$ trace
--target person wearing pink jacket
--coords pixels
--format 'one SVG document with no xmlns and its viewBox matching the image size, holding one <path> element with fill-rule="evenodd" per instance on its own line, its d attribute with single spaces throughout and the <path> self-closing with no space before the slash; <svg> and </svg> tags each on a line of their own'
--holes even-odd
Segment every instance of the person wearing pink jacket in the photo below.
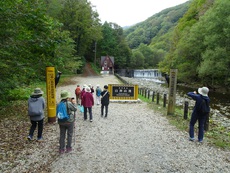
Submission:
<svg viewBox="0 0 230 173">
<path fill-rule="evenodd" d="M 94 106 L 94 100 L 93 96 L 91 92 L 91 89 L 88 87 L 85 88 L 85 92 L 82 96 L 82 99 L 81 104 L 84 108 L 84 120 L 87 120 L 87 109 L 89 112 L 90 122 L 94 121 L 93 120 L 92 113 L 92 106 Z"/>
</svg>

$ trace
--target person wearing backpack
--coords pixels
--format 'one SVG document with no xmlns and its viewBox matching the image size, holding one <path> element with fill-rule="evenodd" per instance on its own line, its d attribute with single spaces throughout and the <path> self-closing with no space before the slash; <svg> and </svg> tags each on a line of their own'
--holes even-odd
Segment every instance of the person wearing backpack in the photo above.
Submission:
<svg viewBox="0 0 230 173">
<path fill-rule="evenodd" d="M 58 118 L 58 122 L 60 130 L 59 149 L 59 153 L 62 154 L 65 152 L 68 153 L 72 151 L 72 140 L 74 127 L 75 117 L 75 113 L 77 110 L 76 104 L 72 103 L 71 100 L 69 91 L 63 90 L 61 92 L 61 100 L 57 107 L 57 114 L 59 114 L 59 107 L 65 105 L 65 110 L 64 114 L 66 114 L 67 112 L 68 118 L 64 119 L 59 119 L 60 117 Z M 66 134 L 67 136 L 67 144 L 65 147 Z"/>
<path fill-rule="evenodd" d="M 100 99 L 101 93 L 101 89 L 99 85 L 97 85 L 96 88 L 96 101 L 97 105 L 100 105 Z"/>
<path fill-rule="evenodd" d="M 101 97 L 102 95 L 101 100 L 101 117 L 103 117 L 104 111 L 104 106 L 105 108 L 105 118 L 107 118 L 108 113 L 108 109 L 109 101 L 110 93 L 108 91 L 108 86 L 106 85 L 105 84 L 104 89 L 101 93 Z"/>
<path fill-rule="evenodd" d="M 79 101 L 81 98 L 81 90 L 80 85 L 77 85 L 77 88 L 75 90 L 76 100 L 78 105 L 80 102 Z"/>
<path fill-rule="evenodd" d="M 45 104 L 45 99 L 41 96 L 43 95 L 43 91 L 39 88 L 35 88 L 33 92 L 28 100 L 28 116 L 30 117 L 31 125 L 29 132 L 29 134 L 27 138 L 28 140 L 32 140 L 33 138 L 34 132 L 37 126 L 38 126 L 38 128 L 37 141 L 41 141 L 43 140 L 42 136 L 43 130 L 44 114 Z"/>
<path fill-rule="evenodd" d="M 208 96 L 209 89 L 206 87 L 201 87 L 203 88 L 198 88 L 198 94 L 196 91 L 192 92 L 188 92 L 187 95 L 196 101 L 193 110 L 191 117 L 189 128 L 189 139 L 190 141 L 194 141 L 195 140 L 194 135 L 194 126 L 198 119 L 198 142 L 202 143 L 203 142 L 204 132 L 204 125 L 209 113 L 210 109 L 209 105 L 210 101 L 210 99 Z"/>
</svg>

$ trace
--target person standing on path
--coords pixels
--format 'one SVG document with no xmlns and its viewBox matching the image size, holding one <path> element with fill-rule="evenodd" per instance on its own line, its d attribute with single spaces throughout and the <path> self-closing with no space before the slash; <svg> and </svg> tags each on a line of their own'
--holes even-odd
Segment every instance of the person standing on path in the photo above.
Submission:
<svg viewBox="0 0 230 173">
<path fill-rule="evenodd" d="M 85 106 L 84 107 L 84 120 L 87 120 L 87 108 L 89 112 L 90 122 L 94 121 L 93 120 L 92 113 L 92 106 L 94 106 L 94 100 L 93 96 L 91 92 L 91 89 L 88 87 L 86 87 L 85 90 L 85 92 L 82 97 L 81 105 Z"/>
<path fill-rule="evenodd" d="M 72 151 L 72 141 L 74 126 L 75 117 L 75 113 L 72 113 L 77 111 L 77 108 L 73 101 L 72 103 L 71 101 L 72 101 L 70 97 L 70 93 L 68 91 L 64 90 L 62 91 L 61 92 L 61 102 L 63 102 L 66 104 L 67 112 L 68 116 L 69 114 L 69 119 L 63 122 L 62 121 L 58 121 L 60 130 L 59 149 L 59 153 L 62 154 L 65 152 L 68 153 Z M 67 135 L 67 144 L 65 147 L 66 133 Z M 65 149 L 66 146 L 66 151 Z"/>
<path fill-rule="evenodd" d="M 80 85 L 77 85 L 77 88 L 75 89 L 76 101 L 78 105 L 80 102 L 81 94 L 81 90 Z"/>
<path fill-rule="evenodd" d="M 33 135 L 37 125 L 38 125 L 38 132 L 37 139 L 38 141 L 42 141 L 43 126 L 44 118 L 45 101 L 43 97 L 42 98 L 43 92 L 40 88 L 36 88 L 28 100 L 28 114 L 30 118 L 31 124 L 30 131 L 29 129 L 29 134 L 27 138 L 28 140 L 32 140 L 33 139 Z"/>
<path fill-rule="evenodd" d="M 101 117 L 103 117 L 104 113 L 104 106 L 105 108 L 105 119 L 107 117 L 108 113 L 108 109 L 109 101 L 110 93 L 108 91 L 108 86 L 106 85 L 105 84 L 104 89 L 101 93 L 101 97 L 102 95 L 101 100 Z"/>
<path fill-rule="evenodd" d="M 90 83 L 88 86 L 91 90 L 92 95 L 94 93 L 94 89 L 92 85 Z"/>
<path fill-rule="evenodd" d="M 84 84 L 82 89 L 81 92 L 81 101 L 83 97 L 83 96 L 85 92 L 85 88 L 88 86 L 85 84 Z"/>
<path fill-rule="evenodd" d="M 190 141 L 194 141 L 195 140 L 194 135 L 194 126 L 198 119 L 198 129 L 199 127 L 198 134 L 198 142 L 203 142 L 204 132 L 204 125 L 208 115 L 208 113 L 202 113 L 200 109 L 202 105 L 203 100 L 204 100 L 210 110 L 209 106 L 210 100 L 208 96 L 209 89 L 206 87 L 201 87 L 203 88 L 198 88 L 198 95 L 196 91 L 192 92 L 188 92 L 187 95 L 191 97 L 192 99 L 196 101 L 191 117 L 189 129 L 189 139 Z"/>
<path fill-rule="evenodd" d="M 55 89 L 56 87 L 59 82 L 62 72 L 58 71 L 57 73 L 58 73 L 55 78 Z"/>
<path fill-rule="evenodd" d="M 97 105 L 100 105 L 101 101 L 100 99 L 101 93 L 101 89 L 99 85 L 99 83 L 96 87 L 96 101 Z"/>
</svg>

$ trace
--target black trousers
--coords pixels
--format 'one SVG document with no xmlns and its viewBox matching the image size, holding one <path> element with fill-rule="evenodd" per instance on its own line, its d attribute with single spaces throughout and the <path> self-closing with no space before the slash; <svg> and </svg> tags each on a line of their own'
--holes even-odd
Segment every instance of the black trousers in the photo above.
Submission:
<svg viewBox="0 0 230 173">
<path fill-rule="evenodd" d="M 37 125 L 38 125 L 38 133 L 37 138 L 41 138 L 42 137 L 43 127 L 43 123 L 44 119 L 43 119 L 39 121 L 32 121 L 31 119 L 31 125 L 29 133 L 30 136 L 33 137 L 33 135 Z"/>
<path fill-rule="evenodd" d="M 108 104 L 104 105 L 106 104 L 101 104 L 101 114 L 103 117 L 104 113 L 104 106 L 105 108 L 105 117 L 107 117 L 108 111 Z"/>
</svg>

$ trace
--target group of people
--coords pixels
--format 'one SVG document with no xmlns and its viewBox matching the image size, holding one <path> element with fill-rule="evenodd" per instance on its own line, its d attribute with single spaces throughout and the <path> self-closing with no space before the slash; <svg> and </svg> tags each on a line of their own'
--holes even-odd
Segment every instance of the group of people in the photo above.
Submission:
<svg viewBox="0 0 230 173">
<path fill-rule="evenodd" d="M 59 147 L 59 154 L 67 153 L 72 151 L 72 141 L 74 130 L 74 125 L 77 108 L 77 105 L 80 105 L 84 107 L 84 120 L 87 120 L 87 111 L 89 114 L 89 119 L 91 123 L 93 121 L 92 110 L 92 106 L 94 106 L 94 90 L 92 86 L 83 85 L 82 90 L 78 84 L 75 91 L 76 97 L 76 101 L 74 97 L 71 97 L 70 92 L 62 89 L 60 96 L 61 99 L 59 103 L 64 102 L 66 105 L 67 112 L 69 116 L 69 119 L 63 122 L 58 120 L 60 130 Z M 33 92 L 28 100 L 28 114 L 30 118 L 31 125 L 27 139 L 31 141 L 33 140 L 34 132 L 38 125 L 37 141 L 42 141 L 43 139 L 42 135 L 43 131 L 44 116 L 45 104 L 45 100 L 43 96 L 43 91 L 39 88 L 35 88 L 34 92 Z M 109 98 L 110 94 L 109 94 L 107 85 L 104 86 L 104 91 L 101 90 L 99 85 L 97 85 L 96 92 L 96 99 L 97 105 L 101 105 L 101 116 L 107 117 L 108 113 Z M 67 143 L 65 146 L 66 136 L 67 138 Z M 105 109 L 105 115 L 104 112 L 104 107 Z"/>
<path fill-rule="evenodd" d="M 70 96 L 69 92 L 65 90 L 61 91 L 61 102 L 65 102 L 67 106 L 67 111 L 70 118 L 65 122 L 58 121 L 60 130 L 59 146 L 59 150 L 60 154 L 65 152 L 67 153 L 72 151 L 72 139 L 73 135 L 75 118 L 75 114 L 77 110 L 77 105 L 80 105 L 84 107 L 84 120 L 87 120 L 87 112 L 89 112 L 89 119 L 91 123 L 93 120 L 92 110 L 92 106 L 94 106 L 94 88 L 90 85 L 83 85 L 82 90 L 78 84 L 76 90 L 75 88 L 76 99 Z M 32 140 L 37 125 L 38 127 L 37 141 L 42 141 L 43 126 L 44 120 L 45 100 L 43 97 L 43 91 L 39 88 L 35 88 L 34 92 L 33 92 L 28 100 L 28 113 L 31 122 L 31 126 L 29 131 L 28 140 Z M 204 135 L 204 125 L 206 120 L 208 116 L 208 113 L 204 113 L 200 111 L 200 109 L 203 99 L 209 108 L 210 100 L 208 96 L 209 89 L 207 87 L 198 88 L 198 93 L 195 91 L 186 94 L 196 101 L 191 117 L 189 128 L 189 141 L 195 141 L 194 132 L 194 125 L 198 120 L 198 142 L 202 143 Z M 96 87 L 96 96 L 95 100 L 97 105 L 101 105 L 101 117 L 108 117 L 108 109 L 110 93 L 109 93 L 107 84 L 102 91 L 98 84 Z M 67 145 L 65 145 L 66 135 L 67 133 Z"/>
<path fill-rule="evenodd" d="M 78 104 L 84 107 L 84 120 L 87 120 L 87 112 L 89 112 L 89 119 L 91 123 L 93 121 L 92 110 L 92 106 L 94 106 L 94 92 L 95 92 L 96 100 L 96 104 L 99 105 L 101 104 L 101 117 L 105 117 L 106 118 L 108 114 L 108 109 L 110 93 L 108 91 L 108 87 L 106 84 L 104 87 L 103 92 L 99 85 L 97 85 L 95 91 L 94 90 L 93 86 L 91 84 L 87 86 L 86 83 L 81 90 L 80 85 L 77 85 L 77 87 L 75 90 L 76 97 L 77 103 Z"/>
</svg>

